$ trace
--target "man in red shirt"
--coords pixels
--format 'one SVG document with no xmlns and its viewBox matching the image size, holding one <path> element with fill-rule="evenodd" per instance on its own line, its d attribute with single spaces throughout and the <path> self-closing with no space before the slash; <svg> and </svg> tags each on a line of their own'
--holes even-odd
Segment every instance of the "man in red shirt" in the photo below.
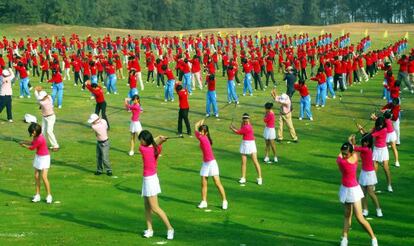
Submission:
<svg viewBox="0 0 414 246">
<path fill-rule="evenodd" d="M 341 92 L 342 91 L 346 90 L 344 89 L 343 74 L 342 61 L 341 63 L 342 57 L 335 57 L 335 59 L 333 63 L 334 67 L 334 91 L 336 91 L 338 87 L 338 82 L 339 84 Z"/>
<path fill-rule="evenodd" d="M 110 127 L 108 119 L 107 120 L 106 109 L 107 105 L 104 97 L 104 93 L 102 87 L 97 84 L 91 84 L 91 81 L 89 80 L 85 81 L 86 87 L 94 96 L 96 101 L 95 114 L 99 115 L 100 110 L 102 113 L 102 118 L 106 120 L 108 127 L 108 131 Z"/>
<path fill-rule="evenodd" d="M 392 118 L 391 118 L 395 132 L 396 132 L 397 138 L 396 143 L 398 147 L 400 144 L 400 119 L 399 121 L 400 113 L 400 103 L 399 98 L 393 98 L 391 103 L 386 104 L 382 109 L 383 113 L 386 110 L 390 110 L 392 115 Z"/>
<path fill-rule="evenodd" d="M 299 120 L 302 120 L 304 116 L 304 111 L 311 121 L 313 121 L 313 119 L 311 111 L 311 100 L 308 89 L 305 83 L 305 80 L 300 78 L 299 83 L 295 83 L 294 86 L 295 90 L 299 91 L 300 95 L 301 95 L 300 104 L 300 111 Z"/>
<path fill-rule="evenodd" d="M 218 118 L 219 115 L 218 114 L 217 99 L 215 87 L 216 83 L 215 76 L 214 74 L 208 74 L 206 78 L 206 80 L 208 91 L 206 97 L 206 117 L 209 117 L 210 115 L 210 106 L 212 106 L 215 117 Z"/>
<path fill-rule="evenodd" d="M 178 126 L 178 132 L 179 136 L 182 136 L 182 121 L 184 120 L 186 126 L 187 132 L 188 135 L 191 136 L 191 129 L 188 117 L 189 109 L 188 97 L 188 93 L 186 89 L 182 87 L 182 85 L 178 83 L 176 85 L 176 91 L 178 95 L 179 99 L 179 107 Z"/>
<path fill-rule="evenodd" d="M 164 101 L 166 102 L 170 100 L 173 102 L 174 101 L 174 97 L 173 90 L 175 82 L 175 78 L 173 72 L 168 66 L 164 64 L 162 67 L 163 71 L 165 71 L 165 74 L 167 78 L 167 81 L 164 90 Z"/>
<path fill-rule="evenodd" d="M 413 95 L 414 91 L 408 77 L 409 59 L 405 56 L 407 55 L 402 55 L 402 56 L 398 62 L 398 63 L 400 66 L 399 72 L 398 75 L 398 80 L 400 80 L 405 86 L 404 90 L 409 90 Z"/>
<path fill-rule="evenodd" d="M 271 78 L 272 81 L 274 86 L 276 86 L 276 82 L 274 78 L 273 65 L 274 59 L 272 57 L 268 56 L 266 59 L 266 87 L 268 87 L 269 78 Z"/>
<path fill-rule="evenodd" d="M 19 73 L 20 79 L 20 98 L 22 98 L 25 96 L 27 96 L 27 98 L 30 98 L 29 84 L 29 80 L 27 71 L 24 65 L 20 60 L 15 67 L 15 70 Z"/>
<path fill-rule="evenodd" d="M 63 96 L 63 85 L 61 73 L 60 74 L 59 70 L 53 69 L 52 72 L 52 78 L 49 80 L 48 81 L 49 83 L 53 83 L 52 90 L 52 103 L 54 104 L 57 95 L 58 109 L 62 108 Z"/>
</svg>

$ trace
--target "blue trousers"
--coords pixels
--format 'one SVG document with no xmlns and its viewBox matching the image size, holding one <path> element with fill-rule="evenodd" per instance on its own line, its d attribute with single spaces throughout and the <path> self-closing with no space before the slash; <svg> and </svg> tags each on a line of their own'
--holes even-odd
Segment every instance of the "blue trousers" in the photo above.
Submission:
<svg viewBox="0 0 414 246">
<path fill-rule="evenodd" d="M 235 89 L 235 85 L 234 80 L 229 80 L 227 86 L 227 92 L 228 98 L 228 102 L 233 102 L 231 101 L 237 102 L 238 100 L 238 99 Z"/>
<path fill-rule="evenodd" d="M 191 95 L 192 91 L 192 78 L 191 73 L 187 73 L 185 74 L 184 74 L 183 78 L 184 82 L 183 80 L 183 85 L 184 89 L 188 89 L 187 90 Z"/>
<path fill-rule="evenodd" d="M 117 92 L 116 83 L 117 81 L 116 74 L 110 74 L 108 77 L 108 83 L 107 88 L 108 92 L 112 93 L 116 93 Z"/>
<path fill-rule="evenodd" d="M 128 94 L 128 97 L 131 98 L 135 95 L 138 95 L 138 89 L 136 88 L 131 88 Z"/>
<path fill-rule="evenodd" d="M 98 80 L 97 75 L 92 75 L 91 78 L 91 84 L 98 84 Z"/>
<path fill-rule="evenodd" d="M 174 100 L 174 96 L 173 92 L 175 81 L 176 80 L 168 80 L 165 86 L 164 90 L 165 96 L 165 100 Z"/>
<path fill-rule="evenodd" d="M 329 93 L 333 98 L 335 95 L 333 80 L 333 77 L 331 76 L 327 78 L 327 87 L 328 89 L 326 95 L 328 95 L 328 91 Z"/>
<path fill-rule="evenodd" d="M 316 101 L 316 105 L 325 105 L 326 101 L 327 89 L 327 83 L 322 83 L 324 84 L 318 84 L 317 87 Z"/>
<path fill-rule="evenodd" d="M 27 78 L 21 79 L 20 82 L 20 96 L 30 96 L 30 92 L 28 86 L 29 80 L 28 76 Z"/>
<path fill-rule="evenodd" d="M 300 118 L 304 118 L 304 112 L 306 113 L 307 117 L 311 118 L 312 117 L 311 108 L 311 99 L 309 94 L 308 96 L 302 97 L 301 96 L 300 103 Z"/>
<path fill-rule="evenodd" d="M 53 105 L 57 95 L 57 99 L 58 107 L 61 106 L 62 106 L 63 98 L 63 90 L 64 86 L 62 81 L 61 83 L 53 83 L 52 93 L 52 97 Z"/>
<path fill-rule="evenodd" d="M 216 95 L 216 91 L 207 91 L 206 98 L 206 113 L 209 114 L 210 114 L 210 106 L 212 106 L 214 114 L 218 114 L 217 99 Z"/>
<path fill-rule="evenodd" d="M 244 78 L 243 85 L 243 94 L 246 94 L 246 92 L 249 92 L 249 94 L 252 94 L 252 87 L 251 85 L 252 77 L 251 73 L 246 73 Z"/>
</svg>

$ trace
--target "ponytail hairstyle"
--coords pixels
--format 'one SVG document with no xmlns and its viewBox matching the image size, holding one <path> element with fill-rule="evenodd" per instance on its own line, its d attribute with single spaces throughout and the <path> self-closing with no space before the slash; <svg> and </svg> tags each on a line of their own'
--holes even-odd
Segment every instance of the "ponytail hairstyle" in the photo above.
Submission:
<svg viewBox="0 0 414 246">
<path fill-rule="evenodd" d="M 364 146 L 364 143 L 367 143 L 367 147 L 371 149 L 372 149 L 373 145 L 373 138 L 371 134 L 367 133 L 366 133 L 362 135 L 361 141 L 361 145 Z"/>
<path fill-rule="evenodd" d="M 144 141 L 146 145 L 144 146 L 147 146 L 152 145 L 154 149 L 154 155 L 155 159 L 157 159 L 159 155 L 158 146 L 155 141 L 151 133 L 147 130 L 144 130 L 138 135 L 138 139 Z"/>
<path fill-rule="evenodd" d="M 375 130 L 378 131 L 384 128 L 385 128 L 385 120 L 383 116 L 379 117 L 378 117 L 375 122 Z"/>
<path fill-rule="evenodd" d="M 346 157 L 344 156 L 350 153 L 352 154 L 353 152 L 353 145 L 348 142 L 344 143 L 341 147 L 341 152 L 344 157 Z"/>
<path fill-rule="evenodd" d="M 199 132 L 203 132 L 203 131 L 205 132 L 208 139 L 210 143 L 210 145 L 213 145 L 213 142 L 210 135 L 208 126 L 204 124 L 204 125 L 199 126 L 198 130 Z"/>
<path fill-rule="evenodd" d="M 139 105 L 140 103 L 140 99 L 139 95 L 135 94 L 137 95 L 133 95 L 131 99 L 132 103 L 134 100 L 138 100 Z"/>
<path fill-rule="evenodd" d="M 385 119 L 391 119 L 392 115 L 390 110 L 386 110 L 383 115 Z"/>
</svg>

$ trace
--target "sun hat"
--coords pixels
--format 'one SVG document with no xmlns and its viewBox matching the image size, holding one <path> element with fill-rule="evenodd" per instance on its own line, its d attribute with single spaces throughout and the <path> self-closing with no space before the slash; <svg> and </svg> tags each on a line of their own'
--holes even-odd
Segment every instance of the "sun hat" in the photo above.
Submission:
<svg viewBox="0 0 414 246">
<path fill-rule="evenodd" d="M 91 114 L 87 122 L 90 124 L 91 124 L 98 119 L 99 119 L 99 116 L 98 115 L 94 113 L 95 114 Z"/>
</svg>

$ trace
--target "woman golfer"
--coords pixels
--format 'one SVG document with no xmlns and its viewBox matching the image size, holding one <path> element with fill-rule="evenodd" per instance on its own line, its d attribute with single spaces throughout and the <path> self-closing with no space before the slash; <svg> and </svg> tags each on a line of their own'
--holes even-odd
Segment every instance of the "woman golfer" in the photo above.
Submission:
<svg viewBox="0 0 414 246">
<path fill-rule="evenodd" d="M 129 155 L 132 156 L 134 155 L 135 144 L 135 140 L 139 134 L 142 130 L 142 128 L 141 124 L 139 120 L 140 114 L 142 111 L 142 109 L 140 105 L 140 99 L 138 95 L 133 95 L 131 99 L 129 99 L 129 98 L 125 100 L 125 106 L 127 110 L 131 111 L 132 114 L 130 126 L 131 137 L 130 144 L 130 148 Z"/>
<path fill-rule="evenodd" d="M 198 206 L 198 208 L 207 208 L 207 197 L 208 177 L 213 177 L 214 182 L 217 188 L 221 195 L 223 201 L 222 204 L 222 209 L 226 210 L 228 208 L 228 204 L 225 192 L 220 180 L 219 175 L 219 169 L 212 150 L 212 139 L 211 139 L 208 126 L 204 124 L 204 120 L 196 122 L 195 129 L 195 137 L 199 140 L 200 144 L 200 148 L 203 154 L 203 162 L 202 167 L 200 172 L 202 191 L 201 189 L 202 200 Z"/>
<path fill-rule="evenodd" d="M 372 246 L 377 246 L 378 244 L 377 240 L 371 227 L 367 220 L 364 217 L 362 213 L 361 200 L 364 196 L 361 188 L 357 181 L 356 177 L 358 164 L 358 158 L 357 154 L 353 152 L 353 148 L 352 144 L 348 143 L 344 143 L 341 148 L 341 151 L 338 156 L 336 161 L 338 165 L 340 171 L 342 175 L 342 183 L 340 187 L 339 194 L 340 202 L 344 204 L 344 226 L 342 235 L 341 246 L 348 246 L 348 235 L 349 229 L 351 225 L 352 219 L 352 213 L 353 211 L 358 222 L 365 230 L 371 238 L 372 242 Z"/>
<path fill-rule="evenodd" d="M 242 117 L 241 127 L 242 128 L 238 129 L 231 123 L 230 128 L 235 134 L 243 135 L 243 139 L 240 148 L 240 152 L 242 155 L 242 163 L 241 168 L 242 176 L 239 181 L 240 184 L 246 184 L 246 171 L 247 155 L 251 155 L 254 164 L 258 175 L 257 182 L 258 185 L 262 185 L 262 180 L 261 169 L 259 163 L 257 159 L 257 152 L 254 135 L 253 129 L 250 123 L 250 118 L 248 114 L 244 113 Z"/>
<path fill-rule="evenodd" d="M 270 149 L 272 150 L 274 158 L 273 160 L 276 164 L 278 161 L 276 154 L 276 150 L 275 141 L 276 137 L 275 126 L 275 115 L 272 109 L 273 107 L 273 103 L 268 102 L 264 105 L 266 113 L 265 116 L 263 120 L 265 124 L 264 135 L 265 142 L 266 144 L 265 151 L 265 155 L 264 162 L 266 163 L 270 163 L 273 161 L 270 161 L 269 156 Z"/>
<path fill-rule="evenodd" d="M 142 156 L 143 162 L 143 175 L 142 196 L 144 197 L 145 213 L 147 228 L 144 232 L 143 237 L 148 238 L 153 237 L 152 217 L 152 213 L 157 214 L 163 221 L 167 228 L 167 239 L 172 240 L 174 236 L 174 230 L 170 223 L 168 218 L 164 211 L 159 207 L 157 195 L 161 192 L 159 181 L 157 174 L 157 161 L 162 149 L 161 146 L 167 139 L 166 137 L 160 136 L 154 139 L 151 133 L 147 130 L 142 130 L 138 137 L 141 143 L 139 150 Z"/>
</svg>

